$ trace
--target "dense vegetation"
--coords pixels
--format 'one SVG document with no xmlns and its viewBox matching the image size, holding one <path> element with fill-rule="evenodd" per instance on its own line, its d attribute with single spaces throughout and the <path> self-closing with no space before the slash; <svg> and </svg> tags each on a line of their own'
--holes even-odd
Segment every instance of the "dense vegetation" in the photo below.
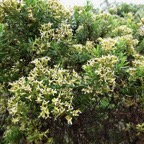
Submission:
<svg viewBox="0 0 144 144">
<path fill-rule="evenodd" d="M 5 144 L 69 144 L 140 144 L 144 143 L 144 54 L 144 31 L 142 14 L 143 10 L 137 11 L 143 6 L 136 6 L 124 4 L 109 8 L 107 12 L 98 10 L 94 10 L 90 3 L 83 7 L 76 7 L 72 10 L 67 10 L 55 0 L 25 0 L 19 3 L 15 0 L 6 0 L 0 3 L 0 143 Z"/>
</svg>

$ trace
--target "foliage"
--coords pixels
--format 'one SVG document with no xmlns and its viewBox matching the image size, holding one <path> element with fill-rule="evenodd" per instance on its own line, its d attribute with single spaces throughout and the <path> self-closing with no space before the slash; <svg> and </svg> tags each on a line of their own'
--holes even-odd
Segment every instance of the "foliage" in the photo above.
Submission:
<svg viewBox="0 0 144 144">
<path fill-rule="evenodd" d="M 122 5 L 109 10 L 109 12 L 95 12 L 89 1 L 85 7 L 76 7 L 72 10 L 67 10 L 55 0 L 25 0 L 19 3 L 15 0 L 5 0 L 0 5 L 0 133 L 1 143 L 7 144 L 20 143 L 73 143 L 110 143 L 114 144 L 121 143 L 144 143 L 143 135 L 144 131 L 144 63 L 143 48 L 144 42 L 143 40 L 144 32 L 142 28 L 143 22 L 143 18 L 135 19 L 136 8 L 129 5 Z"/>
</svg>

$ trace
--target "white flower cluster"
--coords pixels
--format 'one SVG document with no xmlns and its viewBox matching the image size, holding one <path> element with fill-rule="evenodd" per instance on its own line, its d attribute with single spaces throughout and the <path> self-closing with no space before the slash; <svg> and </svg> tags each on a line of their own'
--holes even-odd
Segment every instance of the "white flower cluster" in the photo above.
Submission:
<svg viewBox="0 0 144 144">
<path fill-rule="evenodd" d="M 128 35 L 126 35 L 119 37 L 120 36 L 116 37 L 116 39 L 118 44 L 122 43 L 121 44 L 121 48 L 123 49 L 120 49 L 124 52 L 125 52 L 130 55 L 131 53 L 132 55 L 136 53 L 135 48 L 135 47 L 138 43 L 139 42 L 136 38 L 135 40 L 131 34 Z"/>
<path fill-rule="evenodd" d="M 12 86 L 10 90 L 13 94 L 13 97 L 11 97 L 8 103 L 8 109 L 12 117 L 14 123 L 18 123 L 19 121 L 23 121 L 23 117 L 27 118 L 27 123 L 29 123 L 30 118 L 32 115 L 36 115 L 35 119 L 41 119 L 41 118 L 45 119 L 54 118 L 55 120 L 64 115 L 67 120 L 69 124 L 72 124 L 72 118 L 79 115 L 80 111 L 80 110 L 76 109 L 76 111 L 73 106 L 73 99 L 75 95 L 74 95 L 73 91 L 76 85 L 80 84 L 81 80 L 81 77 L 74 71 L 71 72 L 67 70 L 60 68 L 57 65 L 53 68 L 48 67 L 47 64 L 50 59 L 51 58 L 45 57 L 37 59 L 36 59 L 31 63 L 35 63 L 35 68 L 31 71 L 28 77 L 22 77 L 17 81 L 9 84 Z M 39 111 L 35 111 L 35 109 L 39 109 Z M 22 128 L 25 125 L 21 125 Z M 25 122 L 21 122 L 21 124 L 23 123 Z"/>
<path fill-rule="evenodd" d="M 41 38 L 36 39 L 34 43 L 32 48 L 33 48 L 34 52 L 35 50 L 37 54 L 40 54 L 44 52 L 50 48 L 51 44 L 51 42 L 56 42 L 57 44 L 61 42 L 65 43 L 69 43 L 72 39 L 72 30 L 69 25 L 65 22 L 62 22 L 60 26 L 57 28 L 53 28 L 53 24 L 49 22 L 50 23 L 44 24 L 42 25 L 40 30 Z"/>
<path fill-rule="evenodd" d="M 108 52 L 115 49 L 116 47 L 115 46 L 117 41 L 115 39 L 111 38 L 107 38 L 101 39 L 103 38 L 98 38 L 98 42 L 99 40 L 101 47 L 102 45 L 102 50 L 105 50 L 103 51 Z"/>
<path fill-rule="evenodd" d="M 83 68 L 86 72 L 86 74 L 84 78 L 85 83 L 87 83 L 88 87 L 83 89 L 84 93 L 94 93 L 94 95 L 106 93 L 113 91 L 113 90 L 115 86 L 115 76 L 114 69 L 115 65 L 118 61 L 118 58 L 116 56 L 112 55 L 107 55 L 109 56 L 103 56 L 99 58 L 96 58 L 89 60 L 87 64 L 83 66 Z"/>
<path fill-rule="evenodd" d="M 126 35 L 131 34 L 133 33 L 132 29 L 127 27 L 126 25 L 122 25 L 118 27 L 113 30 L 112 33 L 115 33 L 117 35 L 122 36 Z"/>
<path fill-rule="evenodd" d="M 127 73 L 130 75 L 129 80 L 132 81 L 136 80 L 138 76 L 139 78 L 139 75 L 143 75 L 144 71 L 144 57 L 142 55 L 138 54 L 134 54 L 134 59 L 132 63 L 132 67 L 131 67 L 127 69 Z M 143 78 L 142 77 L 138 79 L 141 80 L 143 83 Z"/>
</svg>

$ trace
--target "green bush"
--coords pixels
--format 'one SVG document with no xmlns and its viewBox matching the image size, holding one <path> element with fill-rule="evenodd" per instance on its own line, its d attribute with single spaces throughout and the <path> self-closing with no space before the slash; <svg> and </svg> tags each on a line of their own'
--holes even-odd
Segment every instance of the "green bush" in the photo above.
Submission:
<svg viewBox="0 0 144 144">
<path fill-rule="evenodd" d="M 67 10 L 55 0 L 25 0 L 19 3 L 15 0 L 5 0 L 0 5 L 0 100 L 0 143 L 8 144 L 19 143 L 33 143 L 37 144 L 44 143 L 74 143 L 110 143 L 114 144 L 121 143 L 143 143 L 144 127 L 143 129 L 144 119 L 144 70 L 143 41 L 142 19 L 135 19 L 134 11 L 134 7 L 125 8 L 130 5 L 122 5 L 121 8 L 115 7 L 122 13 L 106 12 L 99 12 L 95 13 L 90 3 L 83 7 L 76 7 L 72 10 Z"/>
</svg>

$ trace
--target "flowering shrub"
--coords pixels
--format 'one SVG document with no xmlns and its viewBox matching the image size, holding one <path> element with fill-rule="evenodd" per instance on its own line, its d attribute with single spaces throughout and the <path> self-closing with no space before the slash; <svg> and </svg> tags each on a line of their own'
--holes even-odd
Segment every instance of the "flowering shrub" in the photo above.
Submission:
<svg viewBox="0 0 144 144">
<path fill-rule="evenodd" d="M 0 5 L 0 139 L 0 143 L 8 144 L 23 143 L 33 143 L 37 144 L 44 143 L 110 143 L 114 144 L 119 143 L 144 143 L 143 135 L 144 131 L 144 67 L 143 44 L 144 46 L 142 26 L 143 18 L 139 19 L 135 19 L 134 13 L 136 9 L 133 7 L 126 10 L 126 5 L 109 10 L 109 12 L 94 12 L 93 8 L 89 3 L 83 7 L 76 7 L 72 10 L 66 10 L 61 4 L 54 0 L 25 0 L 19 3 L 15 0 L 5 0 Z"/>
<path fill-rule="evenodd" d="M 74 71 L 70 72 L 67 70 L 62 69 L 57 66 L 54 66 L 54 68 L 49 68 L 47 65 L 48 60 L 49 62 L 49 58 L 45 57 L 39 59 L 35 59 L 35 60 L 31 62 L 35 64 L 35 68 L 30 72 L 27 78 L 22 77 L 18 81 L 11 83 L 12 86 L 10 90 L 14 95 L 13 97 L 9 99 L 8 104 L 8 110 L 12 117 L 12 122 L 15 124 L 19 124 L 20 128 L 20 130 L 25 132 L 29 134 L 28 139 L 34 134 L 33 131 L 36 127 L 40 129 L 40 128 L 43 124 L 40 127 L 39 123 L 42 123 L 43 120 L 53 119 L 56 120 L 61 117 L 65 117 L 66 121 L 67 119 L 68 124 L 72 124 L 72 118 L 79 115 L 80 111 L 80 110 L 74 108 L 73 105 L 73 99 L 75 96 L 74 92 L 73 92 L 75 87 L 81 82 L 81 77 Z M 34 137 L 34 141 L 37 142 L 38 137 Z M 45 130 L 41 135 L 45 134 Z"/>
</svg>

